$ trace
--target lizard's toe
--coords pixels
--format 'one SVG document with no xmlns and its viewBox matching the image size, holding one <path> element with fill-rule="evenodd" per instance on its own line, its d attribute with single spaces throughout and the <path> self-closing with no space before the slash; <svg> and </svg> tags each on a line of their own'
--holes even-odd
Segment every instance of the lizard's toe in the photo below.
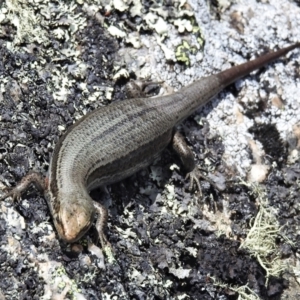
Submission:
<svg viewBox="0 0 300 300">
<path fill-rule="evenodd" d="M 21 197 L 21 192 L 16 188 L 13 189 L 7 192 L 2 196 L 0 197 L 0 201 L 4 200 L 9 197 L 13 197 L 12 198 L 15 203 L 15 201 L 19 201 Z"/>
<path fill-rule="evenodd" d="M 186 175 L 186 179 L 188 179 L 190 180 L 189 191 L 193 191 L 194 187 L 195 184 L 200 194 L 201 197 L 202 195 L 202 191 L 200 182 L 199 177 L 200 179 L 201 175 L 198 169 L 195 168 L 194 170 L 190 172 Z"/>
<path fill-rule="evenodd" d="M 217 172 L 215 175 L 211 174 L 207 176 L 202 173 L 198 168 L 196 168 L 190 172 L 186 175 L 186 179 L 190 179 L 189 191 L 190 190 L 191 192 L 194 188 L 195 184 L 198 189 L 201 195 L 202 195 L 202 191 L 200 181 L 199 179 L 201 178 L 208 182 L 213 186 L 219 191 L 223 191 L 226 187 L 225 183 L 225 179 L 223 175 Z"/>
</svg>

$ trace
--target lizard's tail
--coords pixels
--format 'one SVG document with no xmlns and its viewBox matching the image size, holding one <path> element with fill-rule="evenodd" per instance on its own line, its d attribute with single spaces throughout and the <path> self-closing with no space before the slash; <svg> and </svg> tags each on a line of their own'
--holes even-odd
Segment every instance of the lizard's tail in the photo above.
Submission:
<svg viewBox="0 0 300 300">
<path fill-rule="evenodd" d="M 288 47 L 281 49 L 277 51 L 268 53 L 257 58 L 253 60 L 233 67 L 229 69 L 219 73 L 217 76 L 219 78 L 220 82 L 223 86 L 224 87 L 228 85 L 245 76 L 251 72 L 262 67 L 263 66 L 284 55 L 296 48 L 300 48 L 300 43 L 296 43 Z"/>
</svg>

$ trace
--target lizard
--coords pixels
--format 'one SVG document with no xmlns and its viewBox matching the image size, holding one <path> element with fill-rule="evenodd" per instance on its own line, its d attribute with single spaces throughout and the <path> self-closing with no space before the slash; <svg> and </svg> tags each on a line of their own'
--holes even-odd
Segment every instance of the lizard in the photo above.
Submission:
<svg viewBox="0 0 300 300">
<path fill-rule="evenodd" d="M 267 53 L 255 59 L 233 67 L 215 74 L 202 78 L 172 94 L 150 98 L 140 97 L 113 103 L 90 112 L 70 126 L 59 140 L 54 149 L 47 177 L 43 177 L 40 173 L 31 171 L 15 187 L 0 198 L 2 200 L 10 196 L 19 200 L 22 193 L 33 183 L 43 192 L 51 213 L 54 224 L 60 238 L 65 241 L 71 243 L 80 239 L 90 228 L 97 212 L 96 227 L 102 247 L 110 246 L 109 242 L 104 232 L 108 217 L 107 209 L 101 204 L 91 199 L 89 192 L 93 189 L 111 184 L 121 180 L 148 166 L 170 143 L 175 151 L 180 157 L 190 179 L 192 187 L 195 182 L 199 188 L 199 172 L 194 160 L 193 153 L 186 143 L 183 137 L 175 128 L 180 123 L 199 108 L 204 105 L 230 84 L 293 50 L 300 47 L 300 43 L 296 43 L 291 46 Z"/>
</svg>

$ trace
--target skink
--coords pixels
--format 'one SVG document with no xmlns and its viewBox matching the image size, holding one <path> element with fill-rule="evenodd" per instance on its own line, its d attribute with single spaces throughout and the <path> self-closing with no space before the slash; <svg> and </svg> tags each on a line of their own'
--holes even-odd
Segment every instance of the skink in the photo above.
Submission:
<svg viewBox="0 0 300 300">
<path fill-rule="evenodd" d="M 8 197 L 19 198 L 21 193 L 26 190 L 32 182 L 42 189 L 52 215 L 54 224 L 60 237 L 67 242 L 73 242 L 81 238 L 89 229 L 93 222 L 95 213 L 99 214 L 96 226 L 102 245 L 109 244 L 103 232 L 107 219 L 107 211 L 101 204 L 93 201 L 88 193 L 95 188 L 111 184 L 131 175 L 141 169 L 147 166 L 170 144 L 179 155 L 192 183 L 195 182 L 199 185 L 197 168 L 195 164 L 192 152 L 187 146 L 182 137 L 174 128 L 197 109 L 205 104 L 229 84 L 298 47 L 300 42 L 286 48 L 260 56 L 256 59 L 231 68 L 214 75 L 202 78 L 173 94 L 154 98 L 136 98 L 114 103 L 90 112 L 71 126 L 60 139 L 54 150 L 49 171 L 49 175 L 46 179 L 38 173 L 32 172 L 22 179 L 16 187 L 0 198 L 2 200 Z"/>
</svg>

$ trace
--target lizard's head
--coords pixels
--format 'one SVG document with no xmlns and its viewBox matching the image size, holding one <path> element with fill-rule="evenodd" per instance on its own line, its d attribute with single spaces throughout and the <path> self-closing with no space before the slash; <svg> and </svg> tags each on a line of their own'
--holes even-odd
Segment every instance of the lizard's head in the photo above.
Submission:
<svg viewBox="0 0 300 300">
<path fill-rule="evenodd" d="M 54 223 L 60 237 L 67 242 L 71 243 L 76 241 L 80 239 L 89 229 L 94 219 L 94 214 L 95 210 L 92 201 L 86 201 L 82 202 L 78 201 L 71 201 L 63 205 L 61 204 L 58 211 L 54 216 Z"/>
</svg>

